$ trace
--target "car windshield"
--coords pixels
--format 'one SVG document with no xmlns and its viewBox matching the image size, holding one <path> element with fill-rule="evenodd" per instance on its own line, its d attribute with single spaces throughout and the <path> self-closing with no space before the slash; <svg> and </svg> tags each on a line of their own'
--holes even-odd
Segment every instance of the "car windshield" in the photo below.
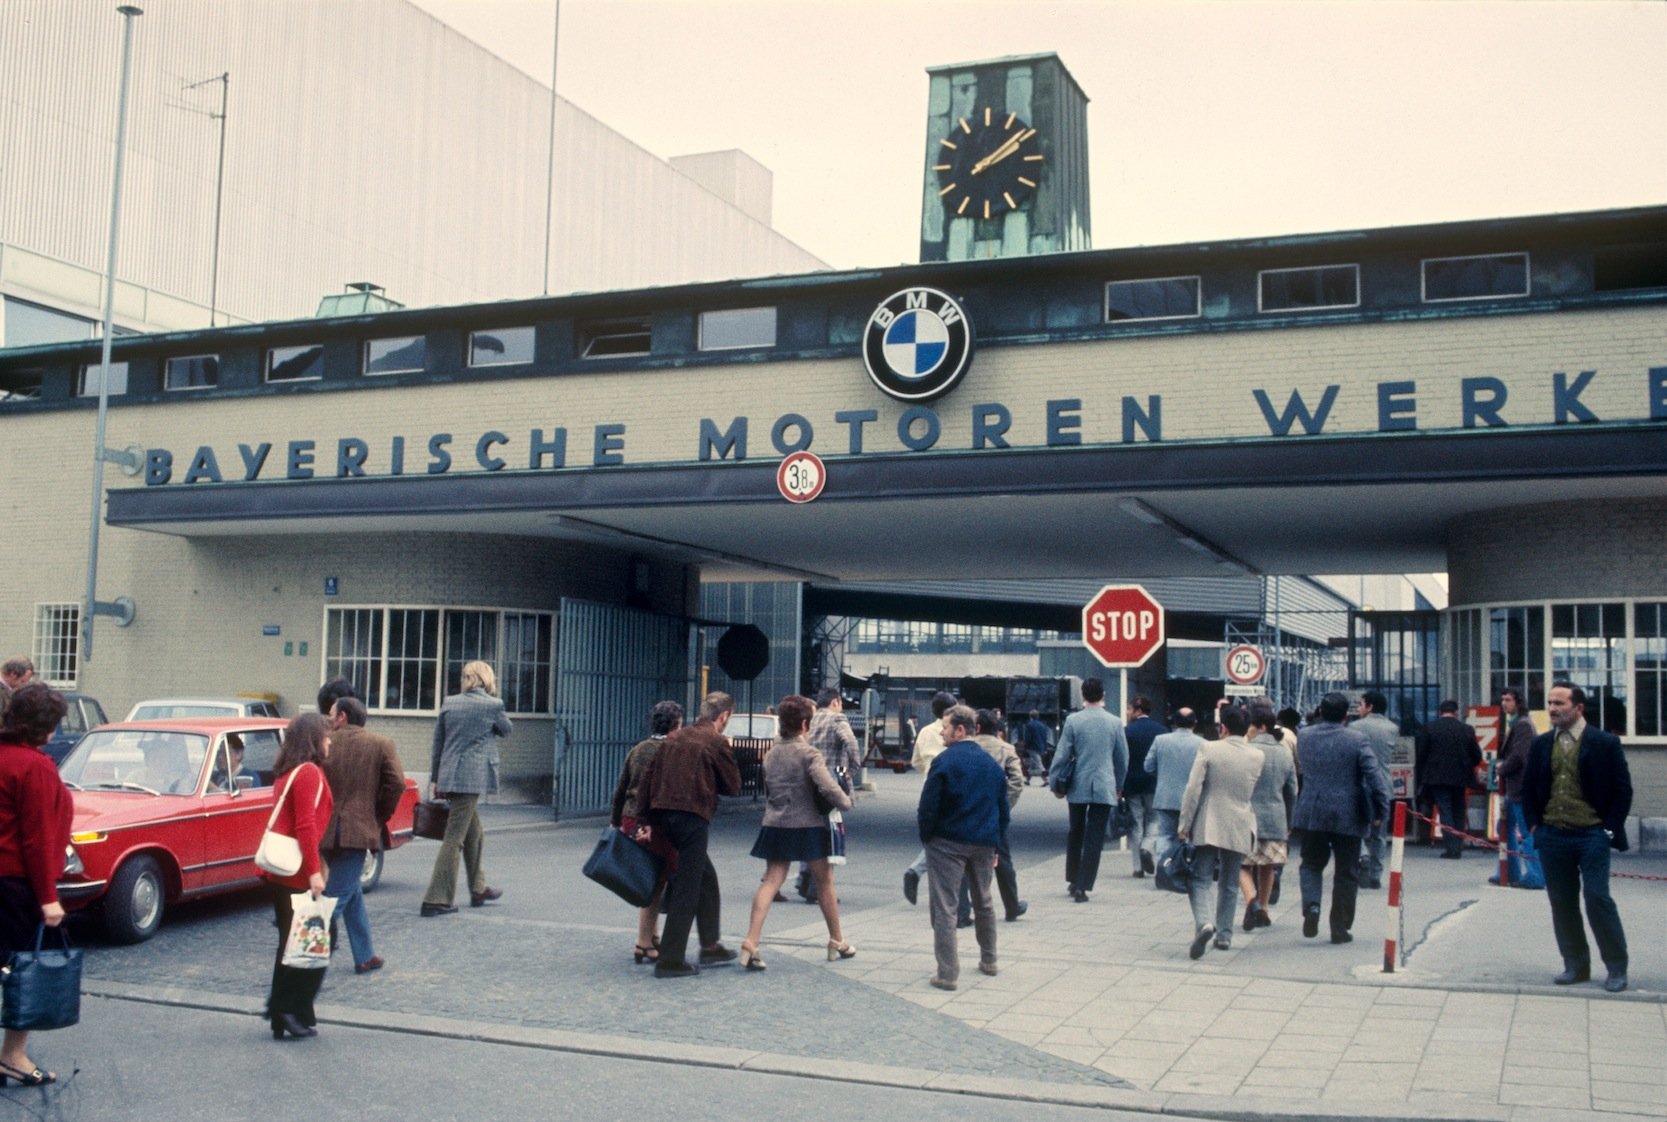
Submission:
<svg viewBox="0 0 1667 1122">
<path fill-rule="evenodd" d="M 128 721 L 151 720 L 170 720 L 241 715 L 242 707 L 234 704 L 216 703 L 159 703 L 139 705 L 127 716 Z"/>
<path fill-rule="evenodd" d="M 203 734 L 157 730 L 98 730 L 86 735 L 59 768 L 63 779 L 84 789 L 121 789 L 163 794 L 194 793 L 207 751 L 209 738 Z"/>
</svg>

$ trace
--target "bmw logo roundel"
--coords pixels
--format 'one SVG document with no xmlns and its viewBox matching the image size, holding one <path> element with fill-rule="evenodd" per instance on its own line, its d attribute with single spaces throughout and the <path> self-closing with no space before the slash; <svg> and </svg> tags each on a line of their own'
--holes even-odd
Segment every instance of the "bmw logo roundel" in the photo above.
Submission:
<svg viewBox="0 0 1667 1122">
<path fill-rule="evenodd" d="M 902 290 L 883 301 L 871 316 L 864 335 L 864 360 L 871 378 L 882 391 L 895 399 L 912 402 L 932 400 L 953 388 L 969 368 L 973 349 L 972 326 L 959 302 L 938 289 L 919 287 Z"/>
</svg>

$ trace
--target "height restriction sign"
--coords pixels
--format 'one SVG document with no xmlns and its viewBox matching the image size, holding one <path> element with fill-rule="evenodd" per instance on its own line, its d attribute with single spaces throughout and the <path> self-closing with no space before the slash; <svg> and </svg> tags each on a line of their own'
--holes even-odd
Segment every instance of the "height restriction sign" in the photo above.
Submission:
<svg viewBox="0 0 1667 1122">
<path fill-rule="evenodd" d="M 801 450 L 788 455 L 778 467 L 777 476 L 778 489 L 784 498 L 793 503 L 804 503 L 812 501 L 822 492 L 826 479 L 826 471 L 823 462 L 813 453 Z"/>
</svg>

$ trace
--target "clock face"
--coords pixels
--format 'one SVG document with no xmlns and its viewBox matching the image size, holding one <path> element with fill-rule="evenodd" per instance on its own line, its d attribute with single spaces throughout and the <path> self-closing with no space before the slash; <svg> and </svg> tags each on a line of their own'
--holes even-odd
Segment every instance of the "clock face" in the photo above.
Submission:
<svg viewBox="0 0 1667 1122">
<path fill-rule="evenodd" d="M 937 160 L 931 167 L 936 172 L 946 211 L 953 216 L 990 219 L 1020 208 L 1038 186 L 1043 159 L 1036 131 L 1012 113 L 1002 113 L 986 106 L 968 118 L 958 118 L 949 135 L 939 141 Z"/>
</svg>

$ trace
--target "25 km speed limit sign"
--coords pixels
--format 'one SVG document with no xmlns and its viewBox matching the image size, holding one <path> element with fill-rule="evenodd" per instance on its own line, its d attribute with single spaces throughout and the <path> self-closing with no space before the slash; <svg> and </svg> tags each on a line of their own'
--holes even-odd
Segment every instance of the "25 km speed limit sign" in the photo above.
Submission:
<svg viewBox="0 0 1667 1122">
<path fill-rule="evenodd" d="M 778 489 L 784 498 L 793 503 L 807 503 L 818 497 L 822 492 L 826 479 L 825 466 L 818 456 L 808 451 L 798 451 L 786 456 L 778 467 L 777 476 Z"/>
<path fill-rule="evenodd" d="M 1242 643 L 1227 652 L 1225 660 L 1225 676 L 1231 684 L 1244 686 L 1253 685 L 1260 682 L 1266 670 L 1266 659 L 1258 647 Z"/>
</svg>

